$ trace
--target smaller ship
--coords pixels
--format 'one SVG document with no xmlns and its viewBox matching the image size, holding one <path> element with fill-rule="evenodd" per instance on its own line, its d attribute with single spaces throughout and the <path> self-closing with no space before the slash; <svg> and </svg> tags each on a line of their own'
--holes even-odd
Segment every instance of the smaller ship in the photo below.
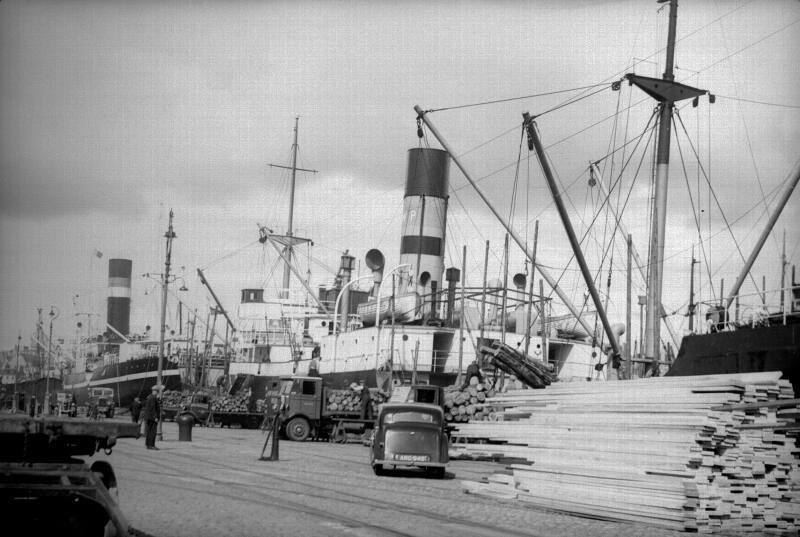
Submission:
<svg viewBox="0 0 800 537">
<path fill-rule="evenodd" d="M 96 387 L 110 388 L 114 390 L 114 403 L 119 407 L 128 407 L 136 397 L 145 398 L 158 381 L 158 358 L 160 342 L 149 338 L 129 337 L 130 331 L 130 308 L 132 261 L 127 259 L 109 259 L 109 272 L 106 327 L 110 330 L 101 338 L 97 338 L 83 345 L 81 354 L 76 361 L 73 372 L 64 376 L 61 389 L 74 393 L 79 406 L 85 404 L 89 396 L 89 388 Z M 171 347 L 162 363 L 161 384 L 168 390 L 182 390 L 181 370 L 176 360 L 171 358 Z"/>
</svg>

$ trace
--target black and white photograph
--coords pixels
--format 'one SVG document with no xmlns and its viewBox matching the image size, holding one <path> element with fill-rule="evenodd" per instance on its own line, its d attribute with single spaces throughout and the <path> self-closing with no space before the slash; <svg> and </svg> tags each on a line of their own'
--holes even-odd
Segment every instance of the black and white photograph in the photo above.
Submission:
<svg viewBox="0 0 800 537">
<path fill-rule="evenodd" d="M 696 533 L 728 537 L 800 535 L 800 12 L 799 0 L 173 0 L 0 0 L 0 534 L 82 537 L 322 536 L 327 537 L 668 537 Z"/>
</svg>

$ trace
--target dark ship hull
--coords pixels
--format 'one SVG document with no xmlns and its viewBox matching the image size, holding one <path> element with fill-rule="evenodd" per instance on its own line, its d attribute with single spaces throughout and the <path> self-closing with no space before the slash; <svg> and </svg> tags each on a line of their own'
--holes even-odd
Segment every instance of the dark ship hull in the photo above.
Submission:
<svg viewBox="0 0 800 537">
<path fill-rule="evenodd" d="M 781 371 L 784 378 L 791 381 L 796 393 L 800 393 L 800 323 L 793 319 L 793 323 L 784 325 L 780 324 L 697 335 L 684 336 L 676 359 L 666 376 L 684 376 L 772 371 Z"/>
<path fill-rule="evenodd" d="M 101 366 L 94 371 L 90 380 L 75 384 L 65 384 L 63 389 L 74 392 L 79 404 L 84 404 L 88 399 L 88 387 L 102 387 L 114 389 L 114 403 L 120 407 L 129 407 L 136 396 L 142 399 L 146 397 L 157 382 L 158 361 L 156 356 L 143 358 L 138 358 L 116 363 L 112 363 Z M 163 363 L 162 372 L 162 383 L 167 390 L 182 390 L 182 381 L 180 372 L 177 363 L 167 360 Z"/>
</svg>

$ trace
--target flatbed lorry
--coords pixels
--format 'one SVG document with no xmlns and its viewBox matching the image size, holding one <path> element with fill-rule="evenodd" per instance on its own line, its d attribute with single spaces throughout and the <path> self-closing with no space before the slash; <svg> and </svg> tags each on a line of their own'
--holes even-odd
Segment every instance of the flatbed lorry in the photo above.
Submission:
<svg viewBox="0 0 800 537">
<path fill-rule="evenodd" d="M 289 440 L 304 441 L 310 438 L 319 439 L 332 439 L 344 431 L 372 429 L 373 419 L 362 419 L 360 412 L 339 409 L 333 410 L 328 409 L 329 399 L 335 390 L 323 384 L 322 377 L 282 377 L 279 382 L 268 388 L 266 395 L 266 414 L 268 421 L 278 417 L 282 420 L 281 431 Z"/>
<path fill-rule="evenodd" d="M 210 426 L 231 427 L 236 426 L 246 429 L 260 428 L 265 414 L 257 409 L 257 402 L 250 396 L 233 397 L 229 396 L 216 396 L 205 392 L 199 391 L 194 393 L 175 404 L 162 407 L 162 415 L 164 420 L 173 422 L 178 415 L 186 413 L 191 414 L 196 424 Z"/>
<path fill-rule="evenodd" d="M 109 455 L 118 438 L 139 436 L 138 424 L 52 416 L 32 417 L 22 414 L 0 415 L 0 505 L 4 506 L 3 526 L 28 535 L 55 535 L 73 537 L 128 537 L 136 534 L 122 513 L 117 501 L 116 491 L 117 481 L 112 467 L 107 461 L 99 460 L 90 465 L 82 458 L 102 451 Z"/>
<path fill-rule="evenodd" d="M 325 385 L 321 377 L 309 377 L 295 376 L 282 378 L 266 390 L 266 411 L 268 420 L 279 416 L 282 422 L 282 431 L 288 439 L 301 442 L 310 438 L 331 440 L 340 442 L 345 440 L 348 433 L 360 434 L 373 428 L 375 419 L 362 417 L 360 410 L 345 410 L 332 403 L 336 398 L 335 393 L 342 390 L 335 390 Z M 444 393 L 442 387 L 423 385 L 411 385 L 404 401 L 443 405 Z"/>
</svg>

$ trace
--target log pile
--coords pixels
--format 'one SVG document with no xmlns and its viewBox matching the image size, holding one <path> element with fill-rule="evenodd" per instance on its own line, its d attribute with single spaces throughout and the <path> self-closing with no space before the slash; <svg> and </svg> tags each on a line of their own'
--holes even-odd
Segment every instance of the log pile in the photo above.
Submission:
<svg viewBox="0 0 800 537">
<path fill-rule="evenodd" d="M 495 392 L 490 385 L 478 382 L 477 377 L 473 377 L 469 385 L 461 389 L 457 387 L 447 388 L 445 392 L 444 415 L 447 422 L 460 422 L 492 420 L 496 419 L 493 407 L 486 403 L 487 399 L 494 396 Z"/>
<path fill-rule="evenodd" d="M 487 363 L 508 374 L 513 375 L 526 385 L 532 388 L 544 388 L 557 380 L 557 374 L 553 366 L 526 355 L 499 341 L 495 341 L 490 347 L 484 346 L 480 348 Z"/>
<path fill-rule="evenodd" d="M 672 377 L 608 383 L 560 383 L 543 391 L 523 390 L 495 396 L 486 402 L 504 409 L 502 421 L 461 424 L 451 434 L 457 439 L 484 443 L 454 444 L 453 454 L 491 455 L 524 459 L 525 463 L 509 465 L 513 475 L 493 475 L 480 482 L 463 482 L 466 492 L 502 498 L 514 498 L 544 508 L 603 519 L 639 522 L 676 530 L 709 533 L 727 532 L 780 533 L 800 526 L 800 454 L 796 442 L 800 404 L 788 382 L 779 380 L 780 372 L 696 377 Z"/>
<path fill-rule="evenodd" d="M 249 408 L 249 396 L 245 393 L 234 395 L 225 395 L 213 398 L 211 402 L 212 410 L 214 412 L 248 412 Z"/>
<path fill-rule="evenodd" d="M 327 397 L 326 408 L 329 413 L 360 413 L 362 402 L 362 389 L 359 387 L 351 387 L 347 389 L 333 389 L 327 391 Z M 379 389 L 369 389 L 373 416 L 377 416 L 377 407 L 381 404 L 389 399 L 389 394 Z"/>
<path fill-rule="evenodd" d="M 168 408 L 175 407 L 182 407 L 183 405 L 188 404 L 191 398 L 191 394 L 188 392 L 183 392 L 175 390 L 166 390 L 162 392 L 161 403 L 162 407 Z"/>
</svg>

